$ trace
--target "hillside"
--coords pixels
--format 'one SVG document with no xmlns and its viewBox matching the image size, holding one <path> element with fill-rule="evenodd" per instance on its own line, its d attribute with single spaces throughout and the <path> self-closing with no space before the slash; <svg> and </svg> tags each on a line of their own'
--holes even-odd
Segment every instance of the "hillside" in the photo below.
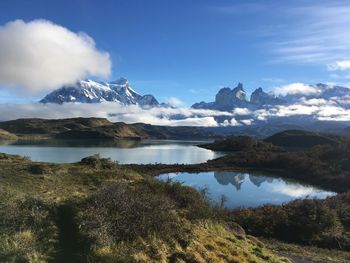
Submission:
<svg viewBox="0 0 350 263">
<path fill-rule="evenodd" d="M 225 139 L 220 140 L 216 140 L 212 143 L 199 145 L 199 147 L 200 147 L 216 151 L 233 152 L 246 151 L 250 150 L 269 151 L 269 152 L 282 151 L 279 147 L 275 146 L 271 143 L 258 140 L 252 138 L 248 136 L 232 136 Z"/>
<path fill-rule="evenodd" d="M 103 139 L 126 138 L 149 139 L 211 139 L 224 137 L 221 134 L 198 127 L 175 127 L 150 125 L 141 123 L 131 124 L 122 123 L 122 122 L 113 123 L 103 118 L 72 118 L 70 119 L 55 119 L 51 120 L 47 119 L 19 119 L 10 121 L 0 122 L 0 128 L 8 132 L 18 135 L 19 137 L 34 136 L 45 138 L 76 139 Z"/>
<path fill-rule="evenodd" d="M 340 136 L 337 136 L 320 133 L 308 131 L 300 130 L 288 130 L 275 134 L 265 139 L 264 141 L 271 143 L 277 146 L 286 147 L 309 148 L 317 145 L 321 145 L 334 144 L 338 142 L 342 139 Z"/>
<path fill-rule="evenodd" d="M 303 148 L 296 151 L 275 151 L 257 147 L 245 148 L 237 152 L 223 156 L 213 160 L 209 160 L 206 164 L 208 168 L 227 169 L 243 169 L 266 170 L 277 172 L 279 175 L 303 181 L 311 184 L 316 185 L 339 192 L 347 192 L 350 188 L 350 139 L 342 136 L 340 141 L 332 144 L 316 145 L 311 148 Z M 298 145 L 297 138 L 295 140 L 296 145 Z"/>
<path fill-rule="evenodd" d="M 3 140 L 8 140 L 17 139 L 18 137 L 16 135 L 2 129 L 0 129 L 0 139 Z"/>
</svg>

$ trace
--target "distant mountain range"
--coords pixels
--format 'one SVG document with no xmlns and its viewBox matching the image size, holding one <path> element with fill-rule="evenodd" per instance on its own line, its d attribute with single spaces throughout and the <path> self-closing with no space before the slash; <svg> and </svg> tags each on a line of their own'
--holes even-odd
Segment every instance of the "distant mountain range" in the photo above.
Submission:
<svg viewBox="0 0 350 263">
<path fill-rule="evenodd" d="M 310 85 L 308 86 L 311 91 L 307 94 L 300 92 L 288 93 L 276 95 L 272 92 L 268 93 L 264 91 L 261 87 L 257 88 L 251 95 L 249 100 L 247 99 L 245 91 L 242 84 L 238 83 L 237 87 L 233 88 L 226 87 L 219 90 L 215 97 L 215 101 L 211 102 L 201 102 L 193 104 L 191 108 L 200 109 L 208 109 L 224 111 L 231 111 L 236 108 L 248 108 L 254 110 L 261 108 L 266 108 L 278 105 L 291 105 L 302 101 L 316 99 L 321 99 L 327 101 L 333 100 L 332 101 L 339 106 L 347 108 L 350 107 L 350 89 L 345 87 L 322 84 Z"/>
<path fill-rule="evenodd" d="M 132 89 L 127 79 L 123 78 L 118 79 L 118 80 L 110 82 L 98 82 L 90 80 L 80 80 L 73 85 L 65 86 L 54 91 L 45 96 L 40 102 L 43 103 L 56 103 L 60 104 L 69 102 L 90 103 L 98 103 L 107 101 L 110 102 L 117 102 L 126 105 L 138 105 L 142 107 L 150 107 L 157 106 L 160 104 L 153 95 L 141 95 Z"/>
<path fill-rule="evenodd" d="M 234 88 L 225 87 L 219 90 L 215 97 L 215 101 L 211 102 L 207 102 L 201 101 L 190 106 L 195 109 L 207 109 L 223 111 L 231 111 L 237 108 L 247 108 L 253 110 L 279 105 L 289 105 L 297 103 L 303 100 L 321 99 L 327 101 L 333 100 L 336 105 L 347 108 L 350 107 L 350 89 L 345 87 L 323 84 L 309 85 L 311 92 L 307 94 L 300 92 L 280 94 L 277 95 L 272 92 L 268 93 L 264 91 L 261 87 L 257 88 L 251 95 L 249 101 L 242 83 L 238 83 L 238 85 Z M 154 96 L 150 94 L 145 95 L 141 95 L 132 89 L 127 79 L 122 78 L 111 82 L 98 82 L 90 80 L 80 80 L 73 85 L 65 86 L 54 91 L 45 96 L 40 102 L 43 103 L 56 103 L 60 104 L 68 102 L 90 103 L 111 102 L 117 102 L 126 105 L 138 105 L 142 107 L 169 106 L 165 104 L 160 104 Z"/>
<path fill-rule="evenodd" d="M 190 109 L 177 111 L 174 107 L 172 112 L 160 110 L 162 108 L 173 107 L 164 103 L 159 103 L 153 95 L 141 95 L 132 89 L 127 79 L 121 78 L 111 82 L 98 82 L 90 80 L 81 80 L 72 85 L 65 86 L 54 91 L 45 96 L 40 102 L 60 104 L 67 103 L 90 103 L 115 102 L 124 105 L 135 105 L 145 108 L 158 107 L 160 112 L 155 117 L 160 119 L 177 120 L 212 118 L 220 127 L 233 126 L 252 126 L 262 128 L 267 124 L 275 124 L 282 123 L 290 128 L 299 128 L 306 127 L 310 123 L 315 123 L 335 120 L 350 124 L 348 113 L 350 106 L 350 89 L 345 87 L 322 84 L 311 85 L 299 84 L 280 88 L 270 92 L 266 92 L 260 87 L 253 91 L 249 99 L 241 82 L 234 88 L 225 87 L 219 90 L 212 102 L 201 102 L 193 104 Z M 108 117 L 117 118 L 119 112 L 109 112 Z M 220 112 L 198 111 L 203 109 L 214 110 Z M 272 125 L 268 125 L 269 132 Z M 257 132 L 260 134 L 265 132 Z"/>
</svg>

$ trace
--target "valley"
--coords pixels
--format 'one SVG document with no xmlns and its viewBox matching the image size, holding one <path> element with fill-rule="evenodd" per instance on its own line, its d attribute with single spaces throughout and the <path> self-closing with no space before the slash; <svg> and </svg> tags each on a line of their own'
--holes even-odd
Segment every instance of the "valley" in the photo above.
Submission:
<svg viewBox="0 0 350 263">
<path fill-rule="evenodd" d="M 224 155 L 190 163 L 160 163 L 120 164 L 104 156 L 83 157 L 79 162 L 55 164 L 50 162 L 33 162 L 27 158 L 16 155 L 0 154 L 1 204 L 3 208 L 1 233 L 3 241 L 0 245 L 2 258 L 8 260 L 28 260 L 32 258 L 53 262 L 66 258 L 74 258 L 79 262 L 117 259 L 123 262 L 143 262 L 167 260 L 219 261 L 222 256 L 226 261 L 249 262 L 345 262 L 350 260 L 347 211 L 350 199 L 346 192 L 349 188 L 348 145 L 349 141 L 347 137 L 291 130 L 260 140 L 245 136 L 234 136 L 209 142 L 189 142 L 191 146 L 204 151 L 220 151 Z M 20 122 L 26 134 L 49 134 L 48 138 L 72 127 L 72 123 L 82 128 L 108 127 L 114 125 L 102 119 L 45 120 L 5 122 L 1 125 L 20 137 L 24 135 L 16 133 Z M 142 150 L 144 139 L 121 141 L 101 140 L 101 148 Z M 63 139 L 37 140 L 33 141 L 52 147 L 66 144 L 72 147 L 92 147 L 83 140 L 74 139 L 75 145 Z M 311 142 L 303 147 L 290 151 L 288 141 Z M 216 184 L 211 181 L 212 189 L 208 187 L 210 173 L 214 175 Z M 154 228 L 154 220 L 161 223 L 162 228 Z M 246 193 L 255 195 L 250 203 Z M 15 210 L 20 208 L 21 214 L 15 216 Z M 67 243 L 69 239 L 75 240 L 72 246 Z M 177 150 L 171 146 L 172 157 Z M 164 178 L 160 181 L 154 178 L 160 175 Z M 258 200 L 266 200 L 259 203 L 253 203 Z M 135 206 L 140 213 L 134 213 Z M 153 211 L 158 211 L 155 219 Z M 311 250 L 307 246 L 317 246 Z M 258 236 L 261 241 L 250 235 Z M 195 149 L 185 148 L 189 152 Z M 316 225 L 322 222 L 321 228 Z"/>
</svg>

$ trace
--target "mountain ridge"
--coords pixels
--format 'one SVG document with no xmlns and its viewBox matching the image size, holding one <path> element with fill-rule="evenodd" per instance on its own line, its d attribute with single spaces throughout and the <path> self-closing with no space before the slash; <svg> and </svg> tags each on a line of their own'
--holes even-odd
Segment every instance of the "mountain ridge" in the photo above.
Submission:
<svg viewBox="0 0 350 263">
<path fill-rule="evenodd" d="M 127 79 L 123 78 L 122 78 L 109 82 L 99 82 L 91 80 L 80 80 L 71 85 L 67 85 L 53 91 L 45 96 L 39 103 L 52 103 L 61 104 L 69 102 L 88 103 L 115 102 L 125 105 L 138 105 L 142 107 L 152 107 L 157 106 L 160 104 L 152 94 L 141 95 L 132 89 Z"/>
<path fill-rule="evenodd" d="M 246 93 L 241 82 L 234 88 L 225 87 L 220 89 L 217 93 L 213 102 L 206 102 L 202 101 L 198 103 L 194 103 L 191 107 L 195 109 L 208 109 L 226 111 L 231 111 L 237 108 L 247 108 L 255 110 L 261 108 L 265 108 L 270 106 L 283 105 L 288 105 L 299 102 L 303 100 L 320 99 L 327 101 L 332 100 L 338 103 L 337 100 L 341 101 L 345 100 L 349 102 L 341 105 L 350 108 L 350 88 L 334 85 L 335 86 L 320 83 L 313 85 L 305 86 L 314 91 L 308 94 L 300 91 L 296 91 L 284 94 L 275 94 L 272 92 L 267 93 L 260 87 L 254 90 L 251 95 L 249 101 L 246 97 Z"/>
</svg>

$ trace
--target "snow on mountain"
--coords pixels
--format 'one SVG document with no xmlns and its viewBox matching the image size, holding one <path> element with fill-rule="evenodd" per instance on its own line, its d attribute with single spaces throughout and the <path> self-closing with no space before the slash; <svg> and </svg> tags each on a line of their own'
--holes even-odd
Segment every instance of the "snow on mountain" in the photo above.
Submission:
<svg viewBox="0 0 350 263">
<path fill-rule="evenodd" d="M 216 95 L 215 100 L 216 101 L 207 103 L 205 102 L 195 103 L 197 104 L 192 105 L 192 108 L 199 109 L 210 109 L 226 111 L 232 110 L 233 108 L 240 107 L 246 107 L 248 106 L 248 102 L 246 99 L 246 93 L 241 83 L 238 83 L 237 87 L 233 88 L 235 89 L 230 89 L 229 87 L 225 87 L 219 90 L 219 91 Z"/>
<path fill-rule="evenodd" d="M 255 105 L 259 107 L 259 106 L 268 105 L 272 105 L 281 104 L 282 102 L 280 99 L 268 93 L 264 92 L 262 88 L 260 87 L 254 91 L 251 95 L 250 99 L 250 103 Z"/>
<path fill-rule="evenodd" d="M 246 98 L 246 94 L 242 84 L 240 83 L 233 89 L 226 87 L 219 90 L 215 97 L 215 102 L 202 102 L 193 104 L 191 108 L 200 109 L 211 109 L 229 111 L 242 107 L 252 109 L 266 108 L 278 105 L 290 105 L 298 103 L 305 103 L 305 101 L 321 101 L 332 102 L 343 107 L 350 108 L 350 89 L 345 87 L 328 85 L 326 84 L 307 85 L 299 83 L 291 84 L 268 93 L 264 91 L 261 87 L 258 88 L 252 93 L 249 102 Z"/>
<path fill-rule="evenodd" d="M 139 105 L 145 107 L 156 106 L 160 105 L 153 95 L 141 95 L 132 89 L 127 79 L 123 78 L 118 79 L 118 80 L 110 82 L 98 82 L 90 80 L 80 80 L 73 85 L 65 86 L 54 91 L 45 96 L 40 102 L 43 103 L 55 103 L 60 104 L 68 102 L 91 103 L 98 103 L 106 101 L 111 102 L 118 102 L 125 105 Z"/>
</svg>

